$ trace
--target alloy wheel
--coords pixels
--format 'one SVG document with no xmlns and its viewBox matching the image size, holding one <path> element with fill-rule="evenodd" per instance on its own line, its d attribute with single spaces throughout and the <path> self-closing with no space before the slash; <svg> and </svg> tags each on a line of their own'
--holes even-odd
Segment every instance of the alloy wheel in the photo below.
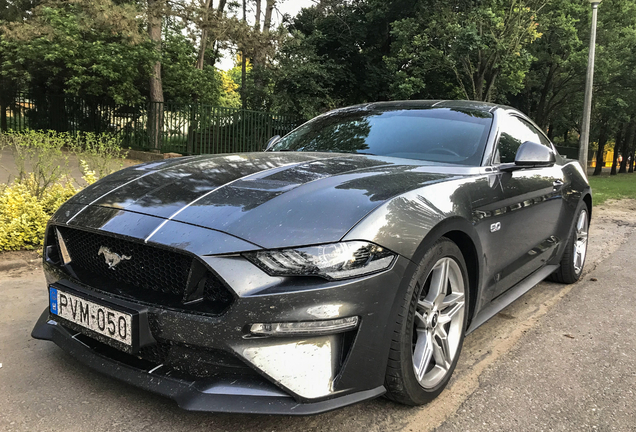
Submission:
<svg viewBox="0 0 636 432">
<path fill-rule="evenodd" d="M 457 354 L 463 330 L 465 309 L 465 290 L 463 276 L 459 266 L 454 259 L 446 257 L 438 260 L 427 276 L 424 288 L 416 306 L 413 337 L 413 366 L 416 378 L 421 386 L 426 389 L 431 389 L 441 382 L 449 371 Z"/>
<path fill-rule="evenodd" d="M 586 210 L 582 210 L 579 214 L 578 220 L 576 222 L 574 247 L 573 262 L 575 273 L 579 274 L 582 270 L 585 260 L 587 250 L 588 238 L 588 218 Z"/>
</svg>

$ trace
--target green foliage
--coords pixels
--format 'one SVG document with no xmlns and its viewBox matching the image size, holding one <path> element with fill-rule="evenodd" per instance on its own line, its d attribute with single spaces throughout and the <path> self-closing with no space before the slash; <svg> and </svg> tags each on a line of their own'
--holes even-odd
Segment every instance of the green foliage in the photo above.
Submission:
<svg viewBox="0 0 636 432">
<path fill-rule="evenodd" d="M 17 181 L 23 184 L 28 184 L 32 195 L 38 199 L 42 198 L 45 191 L 52 185 L 66 179 L 66 174 L 69 169 L 69 158 L 68 153 L 62 150 L 69 139 L 69 135 L 65 133 L 58 133 L 51 131 L 43 133 L 30 130 L 21 133 L 0 135 L 1 140 L 10 143 L 18 172 Z"/>
<path fill-rule="evenodd" d="M 542 5 L 541 0 L 490 0 L 481 2 L 428 0 L 407 1 L 403 0 L 357 0 L 344 2 L 326 1 L 316 6 L 302 10 L 289 26 L 290 34 L 278 52 L 274 77 L 274 105 L 280 109 L 314 115 L 331 107 L 387 99 L 436 98 L 459 98 L 491 100 L 520 91 L 532 59 L 527 47 L 541 36 L 537 29 L 536 12 Z"/>
<path fill-rule="evenodd" d="M 7 250 L 32 249 L 41 245 L 47 221 L 49 216 L 44 211 L 37 198 L 30 194 L 26 186 L 16 181 L 12 186 L 0 185 L 0 251 Z"/>
<path fill-rule="evenodd" d="M 378 14 L 373 14 L 370 4 L 364 1 L 340 2 L 325 1 L 319 6 L 303 9 L 289 26 L 290 35 L 281 45 L 275 61 L 277 68 L 273 72 L 275 109 L 290 112 L 302 113 L 305 117 L 310 117 L 333 107 L 386 99 L 388 94 L 388 72 L 382 60 L 382 49 L 383 39 L 378 37 Z"/>
<path fill-rule="evenodd" d="M 23 133 L 12 133 L 0 134 L 0 149 L 8 147 L 12 148 L 19 175 L 11 184 L 0 184 L 0 251 L 7 250 L 34 249 L 42 245 L 45 228 L 49 218 L 60 206 L 78 191 L 77 179 L 71 179 L 69 162 L 71 153 L 75 156 L 83 176 L 84 183 L 89 184 L 121 167 L 122 150 L 111 136 L 87 133 L 77 137 L 66 133 L 28 131 Z"/>
<path fill-rule="evenodd" d="M 126 152 L 122 151 L 121 146 L 114 136 L 107 134 L 84 133 L 74 134 L 63 132 L 48 131 L 44 132 L 29 130 L 20 133 L 12 132 L 0 134 L 0 149 L 10 147 L 18 174 L 15 180 L 24 185 L 28 185 L 32 194 L 38 199 L 42 198 L 48 189 L 57 184 L 72 184 L 78 182 L 69 176 L 72 168 L 79 168 L 82 173 L 87 174 L 91 177 L 100 178 L 122 168 Z M 85 178 L 85 183 L 92 183 Z"/>
<path fill-rule="evenodd" d="M 140 12 L 135 5 L 114 3 L 110 0 L 74 1 L 59 1 L 45 2 L 34 9 L 32 15 L 26 20 L 11 23 L 5 27 L 5 38 L 18 49 L 14 63 L 3 65 L 3 73 L 7 74 L 17 70 L 27 70 L 29 75 L 29 86 L 34 97 L 50 94 L 57 95 L 65 93 L 109 100 L 119 103 L 132 103 L 141 101 L 144 97 L 142 91 L 145 87 L 144 83 L 149 76 L 151 62 L 156 58 L 142 31 L 142 22 L 138 16 Z"/>
<path fill-rule="evenodd" d="M 451 71 L 460 94 L 464 99 L 493 100 L 498 93 L 515 93 L 520 90 L 532 58 L 527 48 L 533 42 L 540 37 L 535 20 L 536 10 L 542 5 L 536 0 L 490 0 L 476 3 L 430 1 L 421 3 L 414 16 L 392 23 L 391 55 L 385 57 L 385 61 L 394 74 L 393 93 L 398 96 L 421 93 L 425 83 L 431 81 L 431 76 L 437 74 L 447 75 Z"/>
<path fill-rule="evenodd" d="M 305 118 L 311 118 L 323 112 L 346 103 L 334 91 L 335 84 L 333 76 L 338 68 L 334 60 L 325 55 L 318 55 L 315 48 L 305 41 L 306 36 L 297 31 L 293 36 L 287 40 L 281 48 L 278 58 L 278 66 L 275 81 L 276 108 L 282 112 L 299 114 Z"/>
<path fill-rule="evenodd" d="M 123 160 L 125 159 L 127 152 L 123 151 L 119 142 L 115 136 L 107 134 L 97 134 L 90 132 L 85 132 L 73 136 L 65 135 L 69 138 L 66 144 L 70 152 L 74 153 L 80 164 L 80 169 L 83 174 L 90 176 L 91 179 L 96 178 L 101 178 L 113 172 L 123 168 Z M 85 179 L 89 184 L 95 181 Z"/>
<path fill-rule="evenodd" d="M 197 58 L 197 51 L 190 41 L 179 32 L 179 28 L 165 32 L 162 48 L 162 77 L 165 100 L 176 103 L 188 103 L 195 102 L 210 104 L 218 104 L 221 96 L 221 87 L 222 79 L 220 73 L 213 67 L 206 64 L 202 70 L 193 67 Z"/>
</svg>

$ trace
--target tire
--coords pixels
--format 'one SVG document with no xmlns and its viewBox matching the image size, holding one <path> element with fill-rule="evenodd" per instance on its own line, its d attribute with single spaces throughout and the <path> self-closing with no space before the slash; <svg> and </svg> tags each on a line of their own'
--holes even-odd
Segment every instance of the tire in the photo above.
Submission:
<svg viewBox="0 0 636 432">
<path fill-rule="evenodd" d="M 403 404 L 413 406 L 428 403 L 440 394 L 447 385 L 454 370 L 461 352 L 468 318 L 469 292 L 467 269 L 462 253 L 455 243 L 443 236 L 425 254 L 412 278 L 396 320 L 385 379 L 386 396 L 390 399 Z"/>
<path fill-rule="evenodd" d="M 584 267 L 587 249 L 589 225 L 589 216 L 587 205 L 582 201 L 577 208 L 574 225 L 570 233 L 566 247 L 561 259 L 559 269 L 548 277 L 549 280 L 560 283 L 569 284 L 577 282 L 580 278 Z"/>
</svg>

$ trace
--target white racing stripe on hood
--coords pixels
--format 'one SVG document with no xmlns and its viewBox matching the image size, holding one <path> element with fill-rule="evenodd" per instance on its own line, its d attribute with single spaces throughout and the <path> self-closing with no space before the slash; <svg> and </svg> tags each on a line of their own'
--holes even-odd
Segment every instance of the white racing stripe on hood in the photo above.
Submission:
<svg viewBox="0 0 636 432">
<path fill-rule="evenodd" d="M 81 209 L 70 218 L 65 224 L 68 224 L 77 216 L 87 208 L 91 205 L 117 190 L 146 176 L 157 172 L 160 170 L 155 170 L 146 173 L 120 185 L 116 187 L 92 201 Z"/>
<path fill-rule="evenodd" d="M 215 192 L 236 182 L 254 178 L 255 179 L 276 173 L 277 172 L 282 171 L 291 167 L 305 164 L 308 161 L 304 161 L 299 163 L 292 163 L 261 171 L 243 176 L 222 185 L 207 192 L 184 206 L 178 210 L 165 220 L 156 228 L 149 235 L 143 242 L 147 243 L 151 237 L 155 234 L 168 222 L 172 220 L 183 211 L 194 204 L 198 201 Z"/>
</svg>

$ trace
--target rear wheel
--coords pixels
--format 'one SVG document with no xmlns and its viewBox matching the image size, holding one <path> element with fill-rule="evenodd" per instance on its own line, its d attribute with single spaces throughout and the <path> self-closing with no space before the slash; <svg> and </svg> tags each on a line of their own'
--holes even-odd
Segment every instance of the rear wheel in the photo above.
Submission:
<svg viewBox="0 0 636 432">
<path fill-rule="evenodd" d="M 587 253 L 589 224 L 588 210 L 586 204 L 582 202 L 577 209 L 575 223 L 573 227 L 560 263 L 560 268 L 548 278 L 556 282 L 570 284 L 578 281 L 582 273 Z"/>
<path fill-rule="evenodd" d="M 458 246 L 448 239 L 442 238 L 426 253 L 413 277 L 397 320 L 386 375 L 385 383 L 388 398 L 409 405 L 419 405 L 430 401 L 440 394 L 449 381 L 460 354 L 466 328 L 468 296 L 469 292 L 466 265 Z"/>
</svg>

